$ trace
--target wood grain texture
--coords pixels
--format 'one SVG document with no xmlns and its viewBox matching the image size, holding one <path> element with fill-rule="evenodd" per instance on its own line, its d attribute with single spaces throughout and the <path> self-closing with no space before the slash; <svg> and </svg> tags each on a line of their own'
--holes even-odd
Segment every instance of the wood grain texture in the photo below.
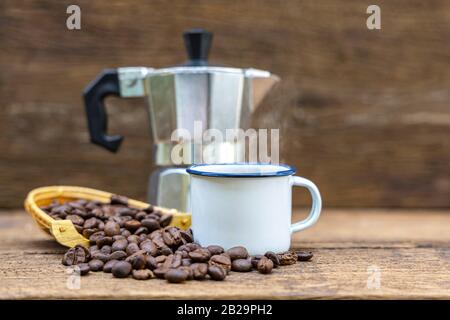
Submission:
<svg viewBox="0 0 450 320">
<path fill-rule="evenodd" d="M 44 299 L 48 298 L 65 299 L 119 298 L 132 299 L 313 299 L 341 299 L 358 298 L 381 299 L 416 299 L 420 298 L 435 299 L 450 299 L 450 215 L 448 211 L 426 211 L 420 212 L 392 210 L 356 210 L 350 211 L 326 210 L 318 223 L 310 229 L 293 236 L 293 247 L 313 250 L 315 255 L 312 261 L 278 269 L 271 275 L 266 276 L 255 273 L 245 274 L 233 273 L 223 282 L 204 281 L 200 282 L 193 281 L 180 285 L 171 285 L 162 280 L 137 281 L 130 279 L 113 279 L 110 274 L 94 273 L 82 278 L 80 290 L 68 290 L 66 284 L 68 277 L 65 268 L 60 263 L 64 249 L 36 227 L 30 217 L 21 211 L 11 212 L 0 216 L 0 299 Z M 381 285 L 379 289 L 368 289 L 367 284 L 369 274 L 368 269 L 378 268 L 381 276 Z M 293 219 L 300 219 L 305 212 L 297 212 Z"/>
<path fill-rule="evenodd" d="M 183 62 L 185 54 L 180 35 L 183 29 L 202 26 L 216 33 L 210 59 L 214 62 L 236 66 L 268 69 L 281 76 L 283 81 L 266 99 L 255 115 L 254 127 L 280 129 L 282 161 L 297 166 L 299 174 L 315 181 L 320 188 L 327 206 L 342 207 L 450 207 L 450 109 L 450 4 L 447 0 L 413 1 L 379 1 L 382 11 L 382 30 L 370 31 L 366 28 L 366 3 L 355 1 L 287 1 L 251 0 L 237 1 L 175 0 L 168 5 L 166 1 L 84 0 L 77 1 L 82 11 L 82 31 L 70 31 L 65 28 L 66 7 L 74 1 L 30 0 L 5 0 L 0 3 L 0 151 L 0 207 L 20 207 L 26 193 L 34 187 L 53 184 L 85 185 L 145 200 L 148 175 L 153 168 L 146 108 L 142 100 L 108 99 L 111 132 L 123 134 L 126 138 L 121 151 L 116 156 L 89 143 L 81 95 L 82 90 L 103 68 L 139 65 L 161 67 Z M 295 191 L 294 204 L 303 206 L 308 200 L 305 192 Z"/>
</svg>

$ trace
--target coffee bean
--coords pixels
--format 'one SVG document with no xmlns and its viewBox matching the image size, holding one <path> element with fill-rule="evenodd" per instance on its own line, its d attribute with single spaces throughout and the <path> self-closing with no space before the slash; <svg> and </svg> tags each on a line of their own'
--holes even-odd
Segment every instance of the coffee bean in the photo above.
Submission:
<svg viewBox="0 0 450 320">
<path fill-rule="evenodd" d="M 183 252 L 181 251 L 189 253 L 191 251 L 187 246 L 187 244 L 182 244 L 184 245 L 179 246 L 177 250 L 178 251 Z"/>
<path fill-rule="evenodd" d="M 145 227 L 140 227 L 135 231 L 134 235 L 135 233 L 135 235 L 144 236 L 144 238 L 147 238 L 148 229 Z"/>
<path fill-rule="evenodd" d="M 278 255 L 280 263 L 281 266 L 295 264 L 298 259 L 297 255 L 293 252 L 288 251 Z"/>
<path fill-rule="evenodd" d="M 189 253 L 189 257 L 195 262 L 206 262 L 210 259 L 211 255 L 211 254 L 208 249 L 203 248 L 199 248 Z"/>
<path fill-rule="evenodd" d="M 121 230 L 121 235 L 123 235 L 125 237 L 129 237 L 131 234 L 132 233 L 128 230 L 124 229 L 125 230 Z"/>
<path fill-rule="evenodd" d="M 148 238 L 152 240 L 158 239 L 162 239 L 162 229 L 157 229 L 159 230 L 156 230 L 152 232 L 148 235 Z"/>
<path fill-rule="evenodd" d="M 93 245 L 88 248 L 90 249 L 88 249 L 91 255 L 96 252 L 100 252 L 100 249 L 95 245 Z"/>
<path fill-rule="evenodd" d="M 140 243 L 140 248 L 145 251 L 150 255 L 155 257 L 158 251 L 158 250 L 154 243 L 149 239 L 147 239 Z"/>
<path fill-rule="evenodd" d="M 94 259 L 97 259 L 103 261 L 105 263 L 111 259 L 110 255 L 102 253 L 103 252 L 95 252 L 92 254 L 92 258 Z"/>
<path fill-rule="evenodd" d="M 79 234 L 82 234 L 83 230 L 83 227 L 79 225 L 74 225 L 74 226 L 76 230 Z"/>
<path fill-rule="evenodd" d="M 180 253 L 181 254 L 183 259 L 189 259 L 189 252 L 187 251 L 183 251 L 185 250 L 181 251 L 177 250 L 176 253 Z"/>
<path fill-rule="evenodd" d="M 160 209 L 155 209 L 154 207 L 154 210 L 152 214 L 159 216 L 157 217 L 162 217 L 163 215 L 163 214 Z"/>
<path fill-rule="evenodd" d="M 66 205 L 62 205 L 51 208 L 51 212 L 53 214 L 55 214 L 61 217 L 61 218 L 65 218 L 68 214 L 70 214 L 73 209 L 70 206 Z"/>
<path fill-rule="evenodd" d="M 112 270 L 111 270 L 114 277 L 120 278 L 124 278 L 128 276 L 131 272 L 132 271 L 132 267 L 131 264 L 125 261 L 118 261 L 112 266 Z"/>
<path fill-rule="evenodd" d="M 152 219 L 158 221 L 159 224 L 160 216 L 154 213 L 151 214 L 147 214 L 145 218 L 146 219 Z"/>
<path fill-rule="evenodd" d="M 112 220 L 110 220 L 118 224 L 119 226 L 119 234 L 118 232 L 117 236 L 121 236 L 123 231 L 124 229 L 125 231 L 124 224 L 126 220 L 122 217 L 118 217 L 117 216 L 113 217 Z M 114 235 L 113 238 L 115 237 Z"/>
<path fill-rule="evenodd" d="M 167 226 L 171 223 L 172 217 L 171 215 L 166 214 L 161 217 L 159 222 L 161 227 L 163 228 Z"/>
<path fill-rule="evenodd" d="M 146 280 L 150 279 L 154 277 L 153 272 L 147 269 L 143 269 L 139 270 L 133 270 L 132 273 L 132 277 L 137 280 Z"/>
<path fill-rule="evenodd" d="M 89 262 L 89 266 L 90 270 L 94 272 L 103 270 L 104 262 L 98 259 L 94 259 Z"/>
<path fill-rule="evenodd" d="M 115 251 L 111 253 L 108 258 L 110 259 L 108 260 L 123 260 L 128 256 L 126 252 L 122 251 Z"/>
<path fill-rule="evenodd" d="M 119 208 L 116 210 L 116 214 L 119 216 L 127 216 L 134 217 L 136 213 L 135 210 L 132 209 L 127 207 L 121 207 L 123 208 Z"/>
<path fill-rule="evenodd" d="M 177 269 L 169 269 L 165 274 L 165 276 L 164 276 L 167 281 L 171 283 L 179 283 L 183 282 L 188 279 L 189 274 L 186 270 L 179 268 Z"/>
<path fill-rule="evenodd" d="M 125 239 L 119 239 L 114 242 L 111 247 L 112 251 L 112 252 L 119 251 L 125 251 L 128 245 L 128 241 Z"/>
<path fill-rule="evenodd" d="M 164 269 L 159 267 L 155 269 L 154 268 L 153 272 L 155 276 L 156 277 L 162 279 L 164 279 L 166 273 L 168 269 Z"/>
<path fill-rule="evenodd" d="M 208 264 L 204 263 L 195 263 L 191 265 L 190 266 L 190 270 L 191 268 L 193 274 L 193 278 L 196 280 L 201 280 L 205 278 L 208 273 Z"/>
<path fill-rule="evenodd" d="M 96 203 L 92 202 L 88 202 L 85 207 L 87 210 L 91 210 L 91 211 L 97 208 L 99 206 Z"/>
<path fill-rule="evenodd" d="M 124 223 L 124 227 L 128 230 L 132 232 L 133 232 L 140 228 L 141 226 L 141 222 L 137 220 L 129 220 Z"/>
<path fill-rule="evenodd" d="M 110 200 L 110 204 L 113 205 L 120 204 L 118 205 L 123 205 L 127 206 L 128 204 L 128 198 L 124 196 L 116 195 L 112 195 Z"/>
<path fill-rule="evenodd" d="M 138 211 L 140 212 L 136 213 L 135 218 L 136 219 L 140 221 L 141 221 L 146 218 L 147 214 L 147 213 L 143 211 Z"/>
<path fill-rule="evenodd" d="M 163 264 L 163 269 L 175 268 L 179 266 L 179 265 L 177 262 L 175 266 L 173 265 L 174 259 L 174 255 L 172 254 L 167 256 Z M 181 260 L 180 263 L 181 265 Z"/>
<path fill-rule="evenodd" d="M 147 213 L 152 213 L 154 210 L 153 206 L 151 205 L 150 205 L 146 208 L 142 210 Z"/>
<path fill-rule="evenodd" d="M 241 246 L 237 246 L 229 249 L 225 252 L 230 256 L 231 261 L 232 260 L 241 259 L 245 259 L 248 257 L 248 253 L 246 248 Z"/>
<path fill-rule="evenodd" d="M 183 258 L 181 262 L 181 265 L 184 266 L 188 266 L 192 265 L 193 262 L 192 261 L 190 258 Z"/>
<path fill-rule="evenodd" d="M 251 261 L 253 268 L 255 268 L 256 270 L 257 266 L 257 265 L 259 261 L 263 256 L 261 255 L 256 255 L 251 257 Z"/>
<path fill-rule="evenodd" d="M 195 251 L 195 250 L 201 248 L 199 247 L 201 246 L 196 243 L 188 243 L 184 245 L 187 249 L 188 247 L 188 251 L 190 252 Z"/>
<path fill-rule="evenodd" d="M 112 236 L 119 235 L 120 233 L 120 225 L 117 223 L 112 221 L 108 221 L 105 225 L 104 229 L 105 233 L 105 235 L 112 237 Z"/>
<path fill-rule="evenodd" d="M 73 224 L 76 225 L 82 226 L 84 223 L 84 219 L 77 215 L 67 215 L 66 219 L 72 221 Z"/>
<path fill-rule="evenodd" d="M 155 257 L 148 255 L 146 257 L 145 255 L 146 263 L 146 267 L 152 270 L 156 269 L 158 265 L 158 263 Z"/>
<path fill-rule="evenodd" d="M 248 272 L 252 270 L 252 265 L 250 260 L 246 259 L 236 259 L 232 261 L 231 271 L 242 272 Z"/>
<path fill-rule="evenodd" d="M 63 257 L 62 262 L 64 265 L 69 266 L 87 262 L 90 258 L 90 254 L 89 250 L 84 247 L 80 245 L 76 245 L 75 247 L 68 250 Z"/>
<path fill-rule="evenodd" d="M 131 255 L 139 251 L 140 249 L 137 243 L 131 242 L 133 243 L 129 243 L 126 249 L 126 253 L 129 255 Z"/>
<path fill-rule="evenodd" d="M 151 240 L 149 239 L 148 238 L 148 234 L 144 233 L 140 234 L 139 235 L 139 243 L 140 243 L 146 240 Z"/>
<path fill-rule="evenodd" d="M 177 268 L 181 266 L 182 262 L 182 258 L 181 254 L 177 253 L 176 253 L 173 255 L 173 259 L 171 267 L 173 268 Z"/>
<path fill-rule="evenodd" d="M 73 201 L 76 202 L 78 204 L 79 204 L 84 207 L 85 206 L 89 203 L 89 201 L 85 199 L 80 199 Z"/>
<path fill-rule="evenodd" d="M 278 255 L 271 251 L 265 253 L 265 256 L 271 260 L 272 260 L 273 264 L 274 264 L 274 268 L 278 268 L 276 267 L 280 266 L 280 260 L 278 256 Z"/>
<path fill-rule="evenodd" d="M 82 264 L 78 264 L 77 266 L 79 269 L 80 275 L 83 276 L 88 274 L 90 270 L 90 268 L 88 264 L 89 263 L 80 263 Z"/>
<path fill-rule="evenodd" d="M 93 229 L 98 227 L 98 223 L 99 223 L 97 219 L 93 217 L 86 220 L 85 221 L 83 225 L 83 228 L 88 229 Z"/>
<path fill-rule="evenodd" d="M 86 212 L 83 208 L 83 210 L 78 209 L 74 209 L 73 211 L 72 209 L 71 215 L 75 215 L 80 217 L 85 220 L 86 219 L 93 217 L 93 214 L 89 213 L 91 212 Z"/>
<path fill-rule="evenodd" d="M 167 256 L 163 255 L 162 255 L 155 257 L 155 258 L 157 262 L 157 263 L 161 263 L 165 262 L 165 261 L 167 258 Z"/>
<path fill-rule="evenodd" d="M 312 259 L 313 255 L 313 253 L 309 251 L 310 252 L 304 251 L 296 251 L 296 256 L 297 254 L 298 261 L 308 261 Z"/>
<path fill-rule="evenodd" d="M 51 204 L 46 206 L 42 206 L 39 208 L 48 214 L 50 214 L 52 209 L 53 209 L 56 204 L 57 206 L 56 202 L 55 204 Z"/>
<path fill-rule="evenodd" d="M 165 247 L 158 251 L 157 257 L 158 256 L 167 256 L 172 255 L 175 253 L 170 249 L 171 248 Z"/>
<path fill-rule="evenodd" d="M 181 269 L 187 272 L 188 274 L 187 280 L 192 280 L 194 279 L 194 275 L 193 271 L 190 267 L 186 266 L 182 266 L 178 268 Z"/>
<path fill-rule="evenodd" d="M 268 258 L 264 256 L 258 261 L 257 265 L 257 269 L 260 273 L 264 274 L 268 274 L 272 272 L 273 266 L 273 261 Z"/>
<path fill-rule="evenodd" d="M 81 216 L 82 218 L 86 220 L 92 218 L 96 216 L 91 212 L 93 211 L 86 211 L 86 208 L 85 211 L 77 210 L 77 209 L 73 211 L 72 210 L 72 214 L 77 214 Z"/>
<path fill-rule="evenodd" d="M 111 273 L 112 269 L 112 268 L 117 261 L 118 263 L 118 260 L 111 260 L 107 262 L 106 262 L 103 267 L 103 272 L 107 273 Z"/>
<path fill-rule="evenodd" d="M 164 230 L 162 236 L 162 238 L 164 242 L 167 246 L 172 247 L 176 245 L 176 240 L 171 233 L 170 233 L 166 230 Z"/>
<path fill-rule="evenodd" d="M 173 252 L 170 248 L 166 246 L 167 247 L 162 247 L 159 251 L 160 254 L 163 255 L 168 255 L 173 254 Z"/>
<path fill-rule="evenodd" d="M 132 266 L 133 269 L 144 269 L 146 265 L 146 259 L 144 255 L 142 253 L 138 252 L 128 257 L 125 261 L 129 262 Z"/>
<path fill-rule="evenodd" d="M 62 220 L 62 218 L 58 216 L 53 214 L 49 214 L 49 216 L 53 218 L 55 220 Z"/>
<path fill-rule="evenodd" d="M 80 210 L 83 211 L 85 210 L 83 205 L 80 203 L 76 201 L 70 201 L 72 202 L 68 202 L 65 204 L 73 208 L 74 209 Z"/>
<path fill-rule="evenodd" d="M 127 241 L 130 243 L 137 243 L 137 245 L 140 241 L 140 239 L 138 235 L 131 235 L 127 237 Z"/>
<path fill-rule="evenodd" d="M 187 242 L 191 242 L 193 241 L 193 237 L 191 233 L 192 232 L 181 230 L 180 229 L 180 234 L 182 238 L 183 239 Z"/>
<path fill-rule="evenodd" d="M 216 255 L 220 255 L 220 254 L 224 253 L 224 249 L 220 246 L 216 245 L 211 245 L 206 248 L 210 251 L 210 252 L 212 256 Z"/>
<path fill-rule="evenodd" d="M 97 207 L 93 209 L 92 208 L 92 212 L 96 218 L 103 218 L 104 216 L 104 214 L 102 208 Z"/>
<path fill-rule="evenodd" d="M 97 229 L 85 229 L 87 228 L 83 229 L 82 234 L 85 238 L 89 239 L 91 236 L 93 234 L 99 230 Z"/>
<path fill-rule="evenodd" d="M 112 237 L 114 241 L 123 240 L 127 240 L 125 239 L 127 238 L 122 235 L 116 235 Z"/>
<path fill-rule="evenodd" d="M 211 265 L 216 265 L 222 267 L 225 271 L 229 272 L 231 269 L 231 259 L 227 256 L 222 254 L 220 255 L 215 255 L 210 258 L 209 263 Z"/>
<path fill-rule="evenodd" d="M 143 226 L 147 228 L 149 232 L 151 232 L 160 228 L 160 225 L 158 221 L 154 219 L 145 219 L 141 220 L 142 227 Z"/>
<path fill-rule="evenodd" d="M 114 241 L 112 237 L 104 236 L 106 237 L 101 237 L 96 241 L 96 245 L 100 248 L 101 248 L 105 245 L 112 245 Z"/>
<path fill-rule="evenodd" d="M 223 268 L 216 265 L 211 265 L 209 266 L 208 267 L 208 273 L 212 280 L 219 281 L 221 281 L 225 279 L 226 277 L 226 272 Z"/>
<path fill-rule="evenodd" d="M 112 250 L 111 246 L 107 245 L 104 245 L 100 250 L 100 252 L 108 255 L 112 252 Z"/>
<path fill-rule="evenodd" d="M 153 244 L 154 243 L 158 250 L 160 254 L 162 254 L 167 255 L 172 253 L 172 251 L 165 243 L 162 237 L 162 235 L 158 236 L 154 236 L 152 239 Z"/>
<path fill-rule="evenodd" d="M 116 212 L 116 208 L 114 206 L 108 205 L 104 205 L 103 207 L 102 205 L 103 216 L 101 217 L 100 218 L 104 220 L 108 219 L 110 217 L 114 216 Z"/>
</svg>

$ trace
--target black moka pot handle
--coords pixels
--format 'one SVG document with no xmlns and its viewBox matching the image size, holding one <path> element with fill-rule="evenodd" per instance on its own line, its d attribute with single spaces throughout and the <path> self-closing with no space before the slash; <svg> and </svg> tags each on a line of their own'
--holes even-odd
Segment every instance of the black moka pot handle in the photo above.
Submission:
<svg viewBox="0 0 450 320">
<path fill-rule="evenodd" d="M 123 139 L 123 136 L 117 135 L 107 135 L 107 114 L 105 109 L 104 100 L 107 96 L 120 96 L 120 89 L 118 75 L 118 71 L 115 69 L 105 69 L 86 87 L 83 93 L 88 124 L 91 142 L 101 146 L 115 153 L 119 148 Z"/>
</svg>

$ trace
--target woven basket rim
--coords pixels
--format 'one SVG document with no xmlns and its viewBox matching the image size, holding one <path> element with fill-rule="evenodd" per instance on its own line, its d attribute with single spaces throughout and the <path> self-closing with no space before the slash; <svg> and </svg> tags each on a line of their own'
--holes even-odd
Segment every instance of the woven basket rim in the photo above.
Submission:
<svg viewBox="0 0 450 320">
<path fill-rule="evenodd" d="M 39 207 L 38 202 L 50 202 L 51 200 L 64 198 L 69 199 L 84 199 L 101 201 L 107 203 L 114 193 L 86 187 L 58 185 L 35 188 L 29 192 L 24 202 L 24 206 L 26 210 L 38 224 L 41 228 L 45 229 L 49 232 L 52 224 L 55 220 Z M 128 198 L 129 206 L 141 209 L 148 208 L 150 204 L 140 201 Z M 184 214 L 175 209 L 169 209 L 156 206 L 152 206 L 157 210 L 170 215 Z"/>
</svg>

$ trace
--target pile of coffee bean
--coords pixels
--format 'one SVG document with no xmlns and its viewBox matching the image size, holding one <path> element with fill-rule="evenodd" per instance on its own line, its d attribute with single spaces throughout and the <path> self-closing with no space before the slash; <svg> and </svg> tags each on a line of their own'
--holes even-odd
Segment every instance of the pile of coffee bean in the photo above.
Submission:
<svg viewBox="0 0 450 320">
<path fill-rule="evenodd" d="M 134 279 L 141 280 L 156 278 L 165 279 L 169 282 L 178 283 L 190 280 L 212 279 L 217 281 L 224 280 L 231 271 L 240 272 L 248 272 L 256 270 L 263 274 L 269 274 L 276 267 L 294 264 L 298 261 L 309 261 L 313 256 L 312 252 L 291 251 L 280 254 L 268 252 L 264 255 L 249 256 L 246 248 L 238 246 L 225 250 L 217 244 L 203 247 L 193 242 L 193 235 L 191 230 L 185 231 L 169 225 L 171 221 L 171 216 L 163 214 L 151 206 L 145 209 L 138 209 L 128 206 L 128 198 L 121 196 L 112 196 L 109 204 L 96 201 L 90 201 L 82 199 L 64 203 L 54 202 L 48 206 L 41 208 L 55 219 L 70 219 L 79 232 L 89 239 L 91 247 L 87 248 L 80 245 L 70 248 L 64 255 L 62 263 L 67 266 L 78 266 L 81 275 L 99 271 L 110 273 L 117 278 L 125 278 L 131 275 Z"/>
</svg>

